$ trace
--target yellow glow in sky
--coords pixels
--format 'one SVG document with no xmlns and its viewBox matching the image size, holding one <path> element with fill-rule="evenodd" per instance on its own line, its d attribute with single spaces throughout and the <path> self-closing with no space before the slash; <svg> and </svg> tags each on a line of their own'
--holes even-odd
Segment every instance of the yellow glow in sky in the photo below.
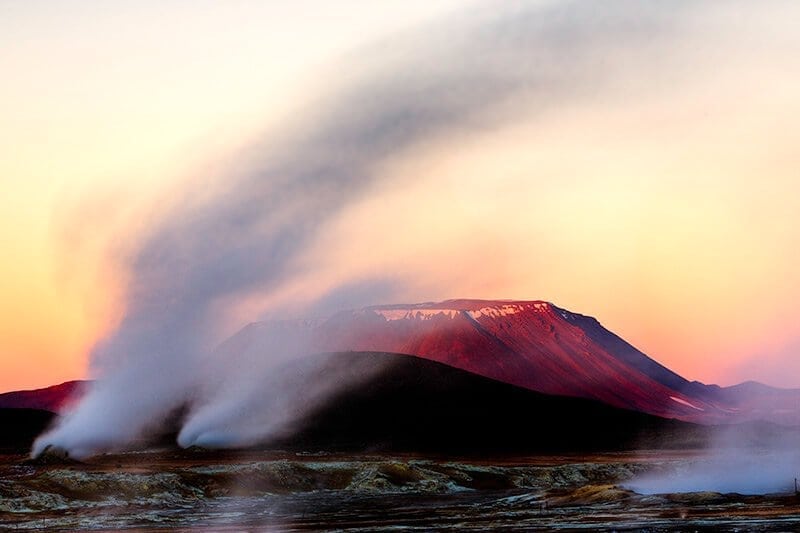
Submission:
<svg viewBox="0 0 800 533">
<path fill-rule="evenodd" d="M 97 238 L 98 231 L 112 241 L 124 239 L 118 234 L 142 231 L 159 215 L 160 197 L 190 175 L 207 174 L 216 160 L 236 149 L 257 132 L 281 121 L 314 96 L 319 69 L 360 42 L 406 28 L 458 5 L 455 1 L 384 2 L 373 7 L 358 1 L 327 3 L 303 1 L 290 3 L 239 1 L 222 3 L 207 1 L 168 5 L 158 2 L 105 3 L 93 1 L 45 6 L 13 1 L 0 5 L 0 124 L 0 243 L 5 254 L 0 269 L 0 389 L 44 386 L 85 375 L 87 349 L 118 312 L 109 307 L 109 293 L 117 292 L 113 286 L 103 286 L 109 277 L 101 263 L 108 260 Z M 84 213 L 76 229 L 72 212 Z"/>
<path fill-rule="evenodd" d="M 670 47 L 679 61 L 632 66 L 632 73 L 558 110 L 540 114 L 515 101 L 514 122 L 439 139 L 397 155 L 381 171 L 384 177 L 326 227 L 298 262 L 296 279 L 257 302 L 268 305 L 307 299 L 352 280 L 387 277 L 403 281 L 406 299 L 425 300 L 455 297 L 546 299 L 577 312 L 594 315 L 609 328 L 687 378 L 728 384 L 750 378 L 800 387 L 800 327 L 792 314 L 800 293 L 796 269 L 800 236 L 800 151 L 800 46 L 795 32 L 798 9 L 784 5 L 749 10 L 746 26 L 735 22 L 735 9 L 717 18 L 726 24 L 691 27 Z M 457 1 L 352 2 L 201 2 L 167 5 L 160 2 L 84 3 L 77 5 L 0 4 L 0 212 L 0 246 L 0 390 L 42 386 L 86 376 L 86 352 L 121 314 L 121 286 L 126 274 L 118 261 L 175 203 L 195 193 L 184 185 L 196 177 L 219 177 L 219 188 L 237 151 L 265 132 L 277 136 L 330 88 L 350 79 L 354 49 L 464 7 Z"/>
</svg>

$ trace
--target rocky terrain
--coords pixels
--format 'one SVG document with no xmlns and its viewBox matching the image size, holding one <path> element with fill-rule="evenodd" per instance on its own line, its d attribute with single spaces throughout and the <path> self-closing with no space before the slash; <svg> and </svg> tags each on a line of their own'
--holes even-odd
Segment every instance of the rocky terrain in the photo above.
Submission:
<svg viewBox="0 0 800 533">
<path fill-rule="evenodd" d="M 164 529 L 230 531 L 246 529 L 292 531 L 321 529 L 375 531 L 403 528 L 424 531 L 432 529 L 526 531 L 534 530 L 731 531 L 785 531 L 800 528 L 800 501 L 792 493 L 757 496 L 711 493 L 641 495 L 624 488 L 626 482 L 646 473 L 672 470 L 693 460 L 693 453 L 606 454 L 586 456 L 546 456 L 488 461 L 377 455 L 315 455 L 256 452 L 218 453 L 190 450 L 182 452 L 155 452 L 100 456 L 87 463 L 62 463 L 47 459 L 33 462 L 19 456 L 5 456 L 0 467 L 0 527 L 19 530 L 142 529 L 156 531 Z"/>
</svg>

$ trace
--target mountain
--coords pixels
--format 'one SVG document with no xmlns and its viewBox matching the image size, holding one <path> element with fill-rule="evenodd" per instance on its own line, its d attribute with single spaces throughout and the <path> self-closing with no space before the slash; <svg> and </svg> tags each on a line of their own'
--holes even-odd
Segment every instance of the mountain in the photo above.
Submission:
<svg viewBox="0 0 800 533">
<path fill-rule="evenodd" d="M 341 312 L 321 321 L 286 321 L 251 324 L 224 344 L 221 350 L 229 355 L 244 351 L 256 352 L 260 349 L 273 349 L 276 340 L 306 352 L 379 352 L 412 355 L 543 394 L 591 399 L 615 407 L 663 417 L 704 424 L 738 423 L 750 420 L 765 420 L 789 425 L 800 423 L 800 391 L 775 389 L 762 385 L 723 388 L 688 380 L 655 361 L 601 325 L 596 319 L 568 311 L 544 301 L 462 300 L 404 305 L 377 306 Z"/>
<path fill-rule="evenodd" d="M 9 392 L 0 394 L 0 408 L 14 409 L 22 408 L 48 411 L 52 413 L 60 413 L 73 402 L 78 399 L 83 389 L 90 382 L 86 381 L 69 381 L 61 384 L 39 389 Z"/>
<path fill-rule="evenodd" d="M 473 449 L 492 447 L 481 439 L 500 434 L 503 439 L 521 439 L 525 449 L 538 449 L 535 435 L 549 435 L 540 446 L 562 448 L 573 439 L 585 439 L 586 446 L 617 447 L 651 430 L 681 433 L 680 442 L 699 438 L 695 425 L 725 425 L 761 421 L 786 425 L 800 425 L 800 390 L 774 388 L 750 381 L 729 388 L 690 381 L 658 363 L 591 318 L 542 301 L 452 300 L 417 304 L 377 306 L 341 312 L 323 320 L 280 320 L 250 324 L 222 343 L 208 363 L 207 375 L 228 376 L 227 369 L 240 369 L 251 382 L 262 358 L 274 358 L 293 368 L 284 377 L 271 371 L 251 394 L 269 394 L 289 382 L 302 401 L 305 391 L 333 395 L 331 401 L 320 401 L 288 444 L 322 445 L 327 441 L 345 448 L 366 443 L 377 446 L 404 441 L 403 431 L 408 431 L 416 449 L 422 448 L 422 434 L 435 435 L 431 448 L 450 449 L 460 442 L 453 434 L 474 443 Z M 48 412 L 61 412 L 87 382 L 68 382 L 52 388 L 0 394 L 0 408 L 12 426 L 34 417 L 33 425 L 44 424 Z M 346 362 L 344 375 L 340 363 L 321 373 L 315 370 L 322 355 Z M 511 449 L 515 445 L 505 442 L 496 449 Z M 26 414 L 11 408 L 35 409 Z M 609 429 L 608 439 L 597 434 Z M 291 405 L 294 399 L 286 397 L 283 404 Z"/>
<path fill-rule="evenodd" d="M 35 438 L 45 430 L 55 419 L 62 412 L 80 398 L 83 391 L 90 382 L 86 381 L 69 381 L 56 385 L 39 389 L 8 392 L 0 395 L 0 453 L 26 453 L 31 447 Z"/>
</svg>

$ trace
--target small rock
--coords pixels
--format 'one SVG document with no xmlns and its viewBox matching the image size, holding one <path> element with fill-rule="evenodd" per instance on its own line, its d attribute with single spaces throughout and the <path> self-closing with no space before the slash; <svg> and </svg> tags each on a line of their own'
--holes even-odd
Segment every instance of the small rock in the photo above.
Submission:
<svg viewBox="0 0 800 533">
<path fill-rule="evenodd" d="M 51 445 L 49 445 L 37 456 L 29 459 L 23 462 L 23 464 L 35 466 L 48 465 L 54 465 L 77 464 L 81 462 L 70 457 L 68 451 L 62 448 Z"/>
</svg>

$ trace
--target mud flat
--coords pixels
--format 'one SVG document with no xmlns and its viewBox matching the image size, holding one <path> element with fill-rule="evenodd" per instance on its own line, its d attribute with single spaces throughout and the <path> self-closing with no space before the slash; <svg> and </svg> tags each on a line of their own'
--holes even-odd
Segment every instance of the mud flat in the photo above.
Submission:
<svg viewBox="0 0 800 533">
<path fill-rule="evenodd" d="M 324 529 L 374 531 L 399 529 L 426 531 L 433 529 L 523 531 L 539 530 L 694 531 L 790 531 L 800 529 L 800 501 L 793 493 L 758 496 L 712 493 L 641 495 L 622 487 L 635 476 L 682 467 L 694 459 L 693 452 L 543 456 L 486 460 L 394 455 L 299 454 L 283 452 L 214 453 L 198 451 L 106 455 L 85 463 L 32 462 L 21 456 L 0 456 L 0 530 L 104 530 L 117 529 L 207 531 L 271 530 L 296 531 Z"/>
</svg>

